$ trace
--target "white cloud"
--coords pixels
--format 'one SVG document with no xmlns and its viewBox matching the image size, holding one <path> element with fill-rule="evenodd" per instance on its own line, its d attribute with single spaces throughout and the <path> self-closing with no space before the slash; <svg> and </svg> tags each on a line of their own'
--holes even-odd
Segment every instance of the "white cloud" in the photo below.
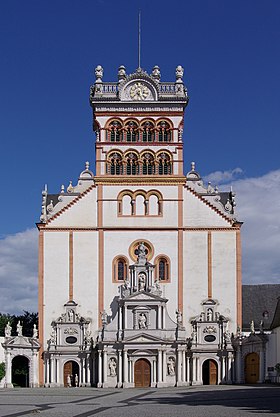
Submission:
<svg viewBox="0 0 280 417">
<path fill-rule="evenodd" d="M 244 222 L 242 229 L 243 267 L 243 282 L 248 284 L 267 283 L 280 283 L 280 220 L 280 169 L 256 178 L 245 178 L 233 181 L 234 175 L 242 173 L 240 167 L 232 171 L 227 171 L 221 175 L 219 184 L 230 183 L 237 194 L 236 198 L 237 204 L 237 215 L 239 220 Z M 30 229 L 14 235 L 10 235 L 0 239 L 0 312 L 5 313 L 20 313 L 24 310 L 37 311 L 37 281 L 38 233 L 36 229 Z M 215 176 L 218 178 L 217 172 L 209 175 L 207 179 Z"/>
<path fill-rule="evenodd" d="M 20 314 L 24 310 L 35 313 L 38 309 L 37 304 L 37 288 L 38 242 L 38 231 L 34 228 L 13 235 L 9 235 L 0 239 L 0 313 Z"/>
<path fill-rule="evenodd" d="M 203 178 L 204 182 L 210 182 L 214 185 L 221 185 L 232 181 L 236 179 L 241 175 L 243 174 L 243 170 L 238 167 L 232 170 L 222 171 L 216 171 L 207 175 L 207 176 Z"/>
<path fill-rule="evenodd" d="M 237 209 L 237 218 L 245 223 L 242 227 L 243 269 L 243 283 L 251 284 L 264 283 L 280 283 L 280 223 L 279 219 L 280 211 L 280 169 L 268 173 L 260 177 L 237 179 L 234 180 L 234 175 L 243 172 L 239 167 L 234 170 L 221 173 L 221 181 L 217 181 L 217 185 L 224 185 L 228 183 L 227 189 L 231 184 L 236 193 Z M 207 176 L 207 178 L 218 178 L 217 172 Z M 229 172 L 233 173 L 232 177 Z"/>
</svg>

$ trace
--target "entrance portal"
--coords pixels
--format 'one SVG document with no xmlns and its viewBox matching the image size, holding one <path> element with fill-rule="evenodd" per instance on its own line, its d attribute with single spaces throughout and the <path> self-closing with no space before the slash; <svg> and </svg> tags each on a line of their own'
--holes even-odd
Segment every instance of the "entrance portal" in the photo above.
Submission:
<svg viewBox="0 0 280 417">
<path fill-rule="evenodd" d="M 149 387 L 151 382 L 151 367 L 149 361 L 145 359 L 140 359 L 135 362 L 134 371 L 134 375 L 135 387 Z"/>
<path fill-rule="evenodd" d="M 79 366 L 77 362 L 73 361 L 69 361 L 65 363 L 64 368 L 64 386 L 66 387 L 73 386 L 71 387 L 79 386 L 79 379 L 78 381 L 79 375 Z"/>
<path fill-rule="evenodd" d="M 203 364 L 202 372 L 203 378 L 203 385 L 216 385 L 217 383 L 217 376 L 218 372 L 217 371 L 218 369 L 217 364 L 215 360 L 209 359 L 210 360 L 206 360 Z"/>
<path fill-rule="evenodd" d="M 245 382 L 250 384 L 254 384 L 258 382 L 259 378 L 259 355 L 256 353 L 251 353 L 246 356 L 245 361 Z"/>
<path fill-rule="evenodd" d="M 14 357 L 12 361 L 12 382 L 14 386 L 27 387 L 29 387 L 29 361 L 27 357 L 18 355 L 20 356 L 18 356 Z"/>
</svg>

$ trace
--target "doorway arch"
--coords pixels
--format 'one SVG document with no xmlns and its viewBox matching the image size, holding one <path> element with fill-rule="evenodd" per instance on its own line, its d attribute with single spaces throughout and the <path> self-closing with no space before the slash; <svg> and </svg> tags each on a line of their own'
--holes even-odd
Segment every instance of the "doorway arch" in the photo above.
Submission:
<svg viewBox="0 0 280 417">
<path fill-rule="evenodd" d="M 71 361 L 67 361 L 64 365 L 64 373 L 63 371 L 64 379 L 64 387 L 72 387 L 79 386 L 79 365 L 76 361 L 70 360 Z"/>
<path fill-rule="evenodd" d="M 25 387 L 29 387 L 29 360 L 26 356 L 20 355 L 16 355 L 12 360 L 12 383 L 14 386 Z"/>
<path fill-rule="evenodd" d="M 245 382 L 250 384 L 254 384 L 258 382 L 259 380 L 259 356 L 257 353 L 253 352 L 246 355 L 245 360 Z"/>
<path fill-rule="evenodd" d="M 139 359 L 135 362 L 134 369 L 134 375 L 135 387 L 150 387 L 151 383 L 151 366 L 149 361 L 145 359 Z"/>
<path fill-rule="evenodd" d="M 217 363 L 216 361 L 212 359 L 207 359 L 209 360 L 204 361 L 202 368 L 202 373 L 203 385 L 217 385 L 218 377 L 218 368 Z"/>
</svg>

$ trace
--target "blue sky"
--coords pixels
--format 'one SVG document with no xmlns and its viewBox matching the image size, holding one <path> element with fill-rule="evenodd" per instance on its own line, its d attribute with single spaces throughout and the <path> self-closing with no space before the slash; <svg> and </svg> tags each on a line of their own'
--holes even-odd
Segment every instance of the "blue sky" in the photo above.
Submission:
<svg viewBox="0 0 280 417">
<path fill-rule="evenodd" d="M 93 68 L 100 63 L 104 67 L 104 81 L 116 81 L 118 65 L 125 65 L 129 74 L 137 68 L 138 8 L 142 13 L 142 67 L 149 72 L 154 65 L 159 65 L 163 81 L 175 81 L 175 68 L 179 64 L 185 68 L 184 80 L 189 92 L 190 101 L 186 111 L 184 135 L 186 173 L 192 161 L 196 161 L 197 170 L 206 178 L 228 187 L 232 184 L 237 192 L 238 209 L 244 224 L 244 277 L 247 282 L 277 282 L 279 275 L 279 256 L 276 250 L 279 245 L 279 200 L 280 182 L 279 143 L 280 121 L 279 109 L 280 85 L 280 2 L 276 0 L 195 0 L 189 1 L 129 0 L 9 0 L 0 4 L 0 46 L 1 50 L 0 83 L 1 98 L 0 102 L 1 172 L 2 207 L 0 221 L 0 262 L 6 266 L 0 270 L 0 285 L 13 275 L 19 279 L 22 265 L 30 283 L 29 293 L 36 292 L 35 222 L 39 220 L 41 205 L 41 192 L 46 182 L 50 192 L 58 192 L 62 184 L 75 183 L 87 160 L 94 164 L 94 136 L 92 132 L 92 116 L 88 98 L 90 85 L 94 82 Z M 266 247 L 270 255 L 264 257 L 268 265 L 251 266 Z M 7 266 L 15 258 L 15 252 L 18 259 L 18 273 Z M 256 234 L 256 225 L 262 224 L 261 237 Z M 32 268 L 26 260 L 30 256 L 34 261 Z M 262 241 L 263 247 L 256 248 L 256 241 Z M 26 245 L 30 247 L 30 255 L 26 251 Z M 31 302 L 26 295 L 27 305 Z M 6 297 L 10 295 L 8 287 Z"/>
</svg>

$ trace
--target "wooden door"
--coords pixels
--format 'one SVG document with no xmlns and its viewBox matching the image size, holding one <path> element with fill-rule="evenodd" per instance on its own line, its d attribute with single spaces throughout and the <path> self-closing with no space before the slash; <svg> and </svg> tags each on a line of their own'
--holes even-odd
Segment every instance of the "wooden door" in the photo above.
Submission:
<svg viewBox="0 0 280 417">
<path fill-rule="evenodd" d="M 67 379 L 69 375 L 71 379 L 71 386 L 72 384 L 73 374 L 73 370 L 72 361 L 69 361 L 65 363 L 64 368 L 64 387 L 70 386 L 69 385 Z"/>
<path fill-rule="evenodd" d="M 259 378 L 259 355 L 256 353 L 251 353 L 246 356 L 245 361 L 245 382 L 248 383 L 254 384 L 258 382 Z"/>
<path fill-rule="evenodd" d="M 215 361 L 213 360 L 209 360 L 209 385 L 216 385 L 217 383 L 217 365 Z"/>
<path fill-rule="evenodd" d="M 134 375 L 135 387 L 148 387 L 150 386 L 151 376 L 151 369 L 149 361 L 145 359 L 140 359 L 135 362 L 134 371 Z"/>
</svg>

